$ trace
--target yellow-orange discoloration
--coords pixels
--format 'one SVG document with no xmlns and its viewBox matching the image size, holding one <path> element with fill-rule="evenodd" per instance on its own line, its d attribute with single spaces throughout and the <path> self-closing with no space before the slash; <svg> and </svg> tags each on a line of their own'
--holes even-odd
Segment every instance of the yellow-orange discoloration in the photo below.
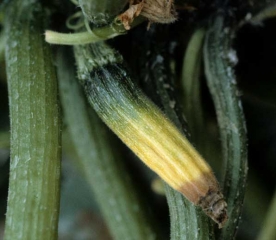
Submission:
<svg viewBox="0 0 276 240">
<path fill-rule="evenodd" d="M 174 125 L 163 116 L 163 114 L 156 109 L 150 112 L 150 114 L 142 109 L 140 110 L 141 117 L 136 119 L 123 116 L 127 123 L 120 131 L 115 131 L 118 135 L 136 154 L 144 163 L 154 171 L 173 188 L 182 193 L 185 197 L 196 205 L 200 205 L 209 216 L 222 227 L 227 219 L 226 208 L 226 204 L 221 193 L 219 191 L 219 185 L 210 167 L 184 136 L 178 131 Z M 133 133 L 130 135 L 126 133 Z"/>
<path fill-rule="evenodd" d="M 144 4 L 144 0 L 136 4 L 130 4 L 129 8 L 122 14 L 118 17 L 120 19 L 124 26 L 126 30 L 129 30 L 130 28 L 130 26 L 133 21 L 135 17 L 139 16 L 143 8 Z"/>
<path fill-rule="evenodd" d="M 226 211 L 226 204 L 222 196 L 219 191 L 219 187 L 215 177 L 210 167 L 182 133 L 167 119 L 161 111 L 157 108 L 145 97 L 139 99 L 140 104 L 130 109 L 131 114 L 121 109 L 118 116 L 119 119 L 108 124 L 121 139 L 146 165 L 154 171 L 173 188 L 179 191 L 189 200 L 195 204 L 201 206 L 208 215 L 222 227 L 227 218 Z"/>
<path fill-rule="evenodd" d="M 227 205 L 225 201 L 221 192 L 220 192 L 218 184 L 212 172 L 202 174 L 202 176 L 195 180 L 184 184 L 181 189 L 177 189 L 188 199 L 196 205 L 199 205 L 207 215 L 213 219 L 219 226 L 219 228 L 222 228 L 228 219 L 227 214 Z"/>
<path fill-rule="evenodd" d="M 203 197 L 205 197 L 210 189 L 218 191 L 219 187 L 217 182 L 212 172 L 211 171 L 207 173 L 203 173 L 196 179 L 191 179 L 191 181 L 183 183 L 183 184 L 180 189 L 176 189 L 185 195 L 187 199 L 197 205 Z"/>
</svg>

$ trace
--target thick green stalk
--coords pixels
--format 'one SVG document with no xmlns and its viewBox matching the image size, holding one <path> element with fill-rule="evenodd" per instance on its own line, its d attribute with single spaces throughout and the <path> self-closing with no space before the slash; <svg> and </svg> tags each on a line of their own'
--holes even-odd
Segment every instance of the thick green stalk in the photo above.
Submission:
<svg viewBox="0 0 276 240">
<path fill-rule="evenodd" d="M 224 163 L 224 194 L 227 200 L 228 207 L 229 219 L 226 225 L 219 234 L 220 239 L 226 240 L 234 238 L 240 219 L 244 196 L 247 172 L 247 162 L 246 129 L 241 101 L 240 99 L 233 68 L 237 61 L 235 52 L 232 48 L 233 33 L 225 21 L 223 15 L 217 15 L 208 30 L 205 41 L 204 50 L 204 57 L 205 71 L 209 88 L 215 105 L 220 130 Z"/>
<path fill-rule="evenodd" d="M 50 48 L 44 41 L 43 36 L 44 25 L 43 20 L 45 16 L 39 4 L 28 1 L 15 0 L 11 2 L 9 9 L 6 13 L 5 29 L 7 38 L 6 53 L 7 72 L 9 96 L 11 132 L 11 152 L 10 175 L 7 213 L 6 217 L 5 240 L 14 240 L 18 239 L 33 240 L 41 239 L 50 240 L 57 238 L 57 228 L 59 208 L 60 170 L 60 148 L 61 144 L 59 111 L 57 93 L 57 83 L 54 68 L 52 64 Z"/>
<path fill-rule="evenodd" d="M 276 191 L 275 193 L 269 208 L 267 212 L 267 214 L 263 227 L 257 239 L 260 240 L 272 240 L 276 239 L 276 232 L 275 223 L 276 205 Z"/>
<path fill-rule="evenodd" d="M 73 33 L 61 33 L 48 30 L 45 33 L 45 41 L 52 44 L 69 45 L 79 45 L 99 42 L 113 38 L 117 36 L 126 34 L 128 32 L 127 31 L 121 21 L 117 18 L 115 18 L 111 23 L 101 27 L 96 27 L 92 29 L 91 30 L 89 26 L 87 30 L 88 31 L 83 32 Z M 132 28 L 138 25 L 144 21 L 146 20 L 144 18 L 139 16 L 139 17 L 135 18 L 131 25 Z"/>
<path fill-rule="evenodd" d="M 73 63 L 64 53 L 58 60 L 59 66 L 58 70 L 60 85 L 60 91 L 65 117 L 71 137 L 76 149 L 83 172 L 94 193 L 106 221 L 114 238 L 120 240 L 131 240 L 160 239 L 156 232 L 150 215 L 142 203 L 141 198 L 136 190 L 122 161 L 122 157 L 116 148 L 116 141 L 112 141 L 113 137 L 106 127 L 93 110 L 87 106 L 85 97 L 76 80 Z"/>
<path fill-rule="evenodd" d="M 70 45 L 77 45 L 84 44 L 93 43 L 109 39 L 121 35 L 126 34 L 127 32 L 122 24 L 119 20 L 115 18 L 114 21 L 109 24 L 102 27 L 91 29 L 88 31 L 76 33 L 61 33 L 48 30 L 45 33 L 45 40 L 49 43 L 53 44 Z"/>
<path fill-rule="evenodd" d="M 141 77 L 141 82 L 144 86 L 146 92 L 152 99 L 164 112 L 169 118 L 187 138 L 191 138 L 187 124 L 184 119 L 179 104 L 177 97 L 176 99 L 175 83 L 173 82 L 174 76 L 173 72 L 170 66 L 170 61 L 171 59 L 168 53 L 169 49 L 166 49 L 163 44 L 166 42 L 166 47 L 168 42 L 161 39 L 160 42 L 153 37 L 158 35 L 161 31 L 163 35 L 166 28 L 160 28 L 155 30 L 148 34 L 146 42 L 143 46 L 143 51 L 147 54 L 142 58 L 141 69 L 145 69 Z M 171 228 L 171 240 L 198 239 L 213 239 L 213 230 L 207 216 L 198 209 L 181 194 L 165 184 L 166 195 L 169 207 Z M 152 32 L 155 36 L 150 36 Z M 195 71 L 200 70 L 192 68 Z"/>
</svg>

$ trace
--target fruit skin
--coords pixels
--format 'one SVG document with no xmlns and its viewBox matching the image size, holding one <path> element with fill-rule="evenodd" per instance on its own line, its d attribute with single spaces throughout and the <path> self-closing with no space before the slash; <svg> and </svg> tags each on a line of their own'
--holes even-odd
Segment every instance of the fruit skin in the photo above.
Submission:
<svg viewBox="0 0 276 240">
<path fill-rule="evenodd" d="M 129 148 L 150 168 L 154 171 L 173 188 L 180 192 L 189 200 L 195 204 L 201 206 L 206 213 L 208 215 L 222 227 L 227 219 L 226 204 L 221 193 L 216 179 L 210 167 L 190 143 L 165 116 L 145 95 L 133 82 L 129 72 L 122 62 L 122 57 L 103 43 L 92 44 L 94 45 L 77 46 L 74 48 L 77 62 L 79 79 L 84 88 L 89 102 L 100 117 Z"/>
</svg>

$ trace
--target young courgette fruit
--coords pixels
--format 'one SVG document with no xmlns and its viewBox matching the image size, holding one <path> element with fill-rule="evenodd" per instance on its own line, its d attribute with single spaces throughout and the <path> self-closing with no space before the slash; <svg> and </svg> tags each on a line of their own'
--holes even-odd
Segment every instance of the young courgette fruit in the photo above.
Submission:
<svg viewBox="0 0 276 240">
<path fill-rule="evenodd" d="M 89 45 L 75 46 L 75 55 L 77 63 L 79 80 L 83 86 L 90 103 L 101 118 L 117 135 L 142 161 L 168 183 L 172 187 L 180 192 L 189 200 L 195 204 L 200 206 L 221 228 L 227 220 L 226 204 L 221 193 L 216 179 L 210 167 L 189 142 L 165 116 L 139 89 L 131 80 L 130 75 L 122 62 L 122 57 L 103 43 L 98 43 Z"/>
</svg>

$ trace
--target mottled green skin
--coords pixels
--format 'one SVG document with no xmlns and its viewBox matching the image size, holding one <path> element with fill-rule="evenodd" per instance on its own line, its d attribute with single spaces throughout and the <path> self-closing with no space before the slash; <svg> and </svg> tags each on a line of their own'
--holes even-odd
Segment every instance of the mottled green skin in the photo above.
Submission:
<svg viewBox="0 0 276 240">
<path fill-rule="evenodd" d="M 148 112 L 152 111 L 151 106 L 145 96 L 141 92 L 133 83 L 127 75 L 129 74 L 121 64 L 114 63 L 102 67 L 91 72 L 90 79 L 84 82 L 84 87 L 91 103 L 93 104 L 94 108 L 106 122 L 110 122 L 110 118 L 115 125 L 116 123 L 116 127 L 122 127 L 121 131 L 126 127 L 122 121 L 126 115 L 132 121 L 137 121 L 141 118 L 140 109 Z"/>
<path fill-rule="evenodd" d="M 139 87 L 134 84 L 127 68 L 123 65 L 121 56 L 102 42 L 97 44 L 82 46 L 75 46 L 75 53 L 79 71 L 78 73 L 80 81 L 83 86 L 88 99 L 93 108 L 107 125 L 130 147 L 137 144 L 142 147 L 147 145 L 146 141 L 142 141 L 140 138 L 143 134 L 156 137 L 158 129 L 162 129 L 163 133 L 170 134 L 170 130 L 171 124 L 165 116 L 152 101 L 149 100 Z M 163 126 L 169 123 L 170 127 Z M 160 138 L 155 140 L 159 142 Z M 165 148 L 168 146 L 162 146 Z"/>
<path fill-rule="evenodd" d="M 122 11 L 128 1 L 126 0 L 78 0 L 80 6 L 86 18 L 91 22 L 96 25 L 103 25 L 108 23 Z"/>
<path fill-rule="evenodd" d="M 91 45 L 81 46 L 75 46 L 75 53 L 79 69 L 78 75 L 81 82 L 84 87 L 87 96 L 94 109 L 99 115 L 109 126 L 117 131 L 124 131 L 125 128 L 129 121 L 138 121 L 141 116 L 140 111 L 151 112 L 157 107 L 152 107 L 152 102 L 147 99 L 143 93 L 134 85 L 126 68 L 122 63 L 122 58 L 118 53 L 105 45 L 101 43 Z"/>
</svg>

